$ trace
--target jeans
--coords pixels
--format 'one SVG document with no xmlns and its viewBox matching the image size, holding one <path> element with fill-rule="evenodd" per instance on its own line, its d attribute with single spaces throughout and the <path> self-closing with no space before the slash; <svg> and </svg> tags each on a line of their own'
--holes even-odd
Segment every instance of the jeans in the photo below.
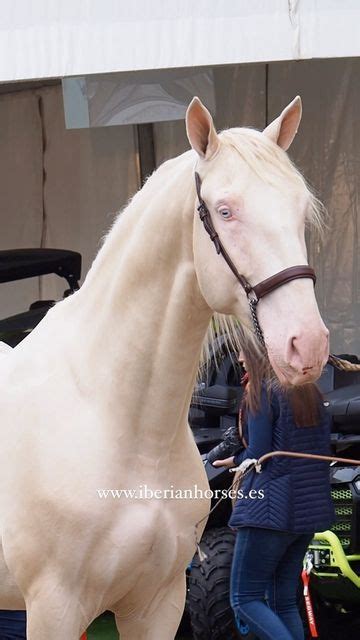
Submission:
<svg viewBox="0 0 360 640">
<path fill-rule="evenodd" d="M 18 611 L 0 610 L 0 640 L 26 640 L 26 611 Z"/>
<path fill-rule="evenodd" d="M 245 622 L 259 640 L 305 640 L 302 622 L 297 606 L 297 591 L 304 555 L 313 535 L 309 534 L 294 534 L 270 529 L 250 527 L 241 527 L 237 533 L 231 572 L 230 591 L 230 599 L 238 628 Z"/>
</svg>

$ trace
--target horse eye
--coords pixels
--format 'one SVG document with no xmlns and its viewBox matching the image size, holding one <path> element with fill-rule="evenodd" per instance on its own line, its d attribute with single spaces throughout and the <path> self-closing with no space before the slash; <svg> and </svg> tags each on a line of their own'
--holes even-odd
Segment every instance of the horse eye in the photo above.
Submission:
<svg viewBox="0 0 360 640">
<path fill-rule="evenodd" d="M 225 210 L 225 209 L 220 211 L 221 216 L 225 219 L 230 219 L 232 216 L 232 214 L 230 210 Z"/>
</svg>

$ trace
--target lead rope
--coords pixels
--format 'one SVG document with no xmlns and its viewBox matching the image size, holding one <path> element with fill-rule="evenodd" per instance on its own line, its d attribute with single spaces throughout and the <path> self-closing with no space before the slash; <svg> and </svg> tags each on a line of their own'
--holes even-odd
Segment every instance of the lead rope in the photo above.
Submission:
<svg viewBox="0 0 360 640">
<path fill-rule="evenodd" d="M 360 459 L 347 459 L 339 457 L 316 454 L 309 454 L 296 452 L 282 451 L 279 450 L 267 453 L 262 456 L 257 460 L 253 459 L 245 459 L 242 464 L 245 462 L 249 463 L 247 467 L 243 470 L 241 465 L 230 470 L 234 472 L 242 471 L 241 475 L 235 477 L 230 487 L 229 491 L 234 490 L 237 492 L 240 484 L 243 480 L 251 471 L 256 470 L 257 473 L 260 473 L 262 464 L 272 457 L 279 456 L 283 456 L 316 460 L 320 460 L 332 462 L 338 462 L 360 466 Z M 199 557 L 200 562 L 203 562 L 208 556 L 202 551 L 198 534 L 198 528 L 199 524 L 209 517 L 211 514 L 227 496 L 222 495 L 209 512 L 196 523 L 194 529 L 195 543 L 195 547 Z"/>
<path fill-rule="evenodd" d="M 200 546 L 200 541 L 198 538 L 198 525 L 210 516 L 210 515 L 220 504 L 228 496 L 222 495 L 215 504 L 206 515 L 196 522 L 194 529 L 195 543 L 195 547 L 201 563 L 208 557 L 202 550 Z M 243 479 L 255 468 L 254 462 L 253 465 L 244 471 L 242 475 L 238 477 L 235 477 L 230 486 L 229 491 L 233 490 L 237 491 L 238 488 Z"/>
</svg>

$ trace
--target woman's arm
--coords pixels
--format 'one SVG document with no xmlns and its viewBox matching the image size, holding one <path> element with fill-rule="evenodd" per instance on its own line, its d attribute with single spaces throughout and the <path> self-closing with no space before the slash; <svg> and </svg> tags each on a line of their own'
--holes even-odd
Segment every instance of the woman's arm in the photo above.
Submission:
<svg viewBox="0 0 360 640">
<path fill-rule="evenodd" d="M 272 436 L 274 416 L 274 402 L 271 402 L 268 393 L 264 387 L 261 393 L 261 399 L 260 408 L 258 412 L 254 414 L 248 411 L 248 447 L 234 455 L 234 466 L 238 466 L 242 461 L 248 458 L 253 458 L 258 459 L 264 454 L 272 450 Z"/>
</svg>

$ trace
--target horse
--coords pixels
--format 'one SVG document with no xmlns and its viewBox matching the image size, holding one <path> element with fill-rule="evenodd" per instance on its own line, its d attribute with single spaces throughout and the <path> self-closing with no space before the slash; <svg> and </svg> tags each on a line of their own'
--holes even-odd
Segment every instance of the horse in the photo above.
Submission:
<svg viewBox="0 0 360 640">
<path fill-rule="evenodd" d="M 39 325 L 12 352 L 4 349 L 0 359 L 1 448 L 0 453 L 0 608 L 27 609 L 27 640 L 77 640 L 94 618 L 107 609 L 114 612 L 121 640 L 171 640 L 175 635 L 185 606 L 185 571 L 194 554 L 194 524 L 202 519 L 200 536 L 205 526 L 210 503 L 206 473 L 188 423 L 188 413 L 204 338 L 214 312 L 234 316 L 251 333 L 251 316 L 246 293 L 222 256 L 217 254 L 197 212 L 198 200 L 194 178 L 195 170 L 201 181 L 201 195 L 209 210 L 214 228 L 238 272 L 253 284 L 291 266 L 308 264 L 303 230 L 308 220 L 316 222 L 318 208 L 314 197 L 286 152 L 296 133 L 301 117 L 301 100 L 297 96 L 264 131 L 238 127 L 217 133 L 210 113 L 197 97 L 192 100 L 185 117 L 190 150 L 162 164 L 147 180 L 116 219 L 79 290 L 50 309 Z M 311 278 L 303 277 L 285 283 L 259 301 L 258 316 L 269 360 L 281 385 L 296 385 L 316 381 L 328 356 L 328 332 L 320 316 Z M 186 491 L 186 499 L 174 499 L 166 490 Z M 141 495 L 145 488 L 153 497 Z"/>
</svg>

